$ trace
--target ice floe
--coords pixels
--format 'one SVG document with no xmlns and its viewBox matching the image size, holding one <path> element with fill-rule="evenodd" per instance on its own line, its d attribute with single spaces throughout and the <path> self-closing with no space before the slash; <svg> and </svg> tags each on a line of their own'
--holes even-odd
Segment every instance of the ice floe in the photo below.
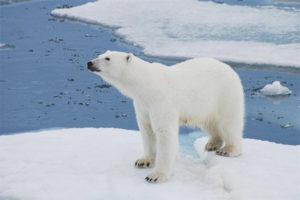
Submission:
<svg viewBox="0 0 300 200">
<path fill-rule="evenodd" d="M 53 130 L 4 136 L 0 136 L 0 195 L 2 199 L 60 200 L 70 199 L 74 200 L 109 199 L 170 199 L 175 200 L 180 199 L 199 200 L 203 199 L 218 200 L 234 199 L 238 200 L 249 199 L 264 200 L 268 199 L 277 200 L 296 199 L 300 196 L 299 183 L 300 177 L 299 168 L 300 146 L 282 145 L 269 142 L 250 139 L 243 139 L 243 152 L 242 156 L 234 158 L 219 157 L 214 154 L 202 151 L 208 138 L 204 137 L 197 140 L 194 146 L 199 154 L 199 158 L 188 156 L 183 154 L 179 155 L 175 165 L 174 175 L 168 182 L 159 184 L 149 184 L 144 179 L 151 170 L 134 168 L 134 163 L 137 158 L 142 155 L 142 144 L 139 133 L 135 131 L 107 128 L 81 128 L 79 129 L 69 129 Z"/>
<path fill-rule="evenodd" d="M 271 84 L 268 84 L 263 87 L 263 88 L 259 91 L 263 94 L 267 96 L 281 96 L 288 95 L 292 94 L 292 91 L 290 89 L 286 87 L 281 85 L 280 81 L 275 81 Z"/>
<path fill-rule="evenodd" d="M 55 9 L 50 13 L 55 16 L 63 17 L 88 23 L 104 25 L 116 28 L 116 34 L 123 37 L 128 41 L 143 47 L 144 53 L 155 56 L 188 57 L 196 57 L 201 56 L 214 57 L 222 60 L 249 63 L 260 63 L 287 66 L 300 67 L 300 19 L 300 10 L 293 8 L 282 9 L 270 6 L 266 7 L 252 7 L 213 3 L 194 0 L 146 0 L 142 1 L 136 0 L 100 0 L 102 1 L 91 2 L 77 7 L 61 9 Z"/>
</svg>

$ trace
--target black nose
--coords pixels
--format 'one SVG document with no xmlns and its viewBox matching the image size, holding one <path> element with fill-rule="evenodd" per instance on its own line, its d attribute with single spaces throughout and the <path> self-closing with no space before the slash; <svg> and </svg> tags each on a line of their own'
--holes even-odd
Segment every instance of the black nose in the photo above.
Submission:
<svg viewBox="0 0 300 200">
<path fill-rule="evenodd" d="M 97 72 L 101 72 L 101 70 L 97 68 L 97 67 L 92 64 L 94 63 L 90 61 L 87 63 L 87 67 L 90 71 L 95 72 L 96 71 Z"/>
<path fill-rule="evenodd" d="M 87 64 L 87 68 L 90 69 L 92 69 L 90 68 L 94 65 L 93 64 L 90 60 Z"/>
</svg>

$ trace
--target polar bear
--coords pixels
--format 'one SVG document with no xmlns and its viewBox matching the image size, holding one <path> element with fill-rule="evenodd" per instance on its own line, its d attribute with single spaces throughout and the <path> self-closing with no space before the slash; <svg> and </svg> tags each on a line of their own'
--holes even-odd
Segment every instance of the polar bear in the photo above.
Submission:
<svg viewBox="0 0 300 200">
<path fill-rule="evenodd" d="M 178 138 L 178 130 L 180 125 L 183 125 L 200 128 L 210 137 L 205 147 L 206 151 L 216 151 L 216 154 L 223 156 L 237 156 L 241 154 L 242 148 L 242 135 L 244 123 L 244 96 L 242 84 L 236 72 L 228 65 L 212 58 L 197 58 L 188 60 L 169 67 L 158 63 L 149 63 L 131 54 L 120 52 L 107 51 L 107 52 L 92 60 L 87 63 L 88 69 L 116 87 L 119 91 L 133 100 L 136 117 L 142 138 L 144 147 L 144 156 L 137 160 L 134 165 L 138 168 L 147 168 L 154 167 L 153 171 L 145 179 L 149 182 L 159 182 L 166 181 L 172 175 L 172 168 L 175 161 L 179 145 Z"/>
</svg>

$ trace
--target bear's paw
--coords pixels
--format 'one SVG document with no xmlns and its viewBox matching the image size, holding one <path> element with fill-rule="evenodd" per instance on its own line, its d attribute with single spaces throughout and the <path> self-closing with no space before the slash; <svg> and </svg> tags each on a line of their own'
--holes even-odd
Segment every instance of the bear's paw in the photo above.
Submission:
<svg viewBox="0 0 300 200">
<path fill-rule="evenodd" d="M 220 156 L 231 157 L 235 157 L 241 155 L 241 151 L 237 150 L 239 149 L 234 146 L 230 145 L 229 146 L 225 146 L 222 148 L 216 151 L 216 154 Z"/>
<path fill-rule="evenodd" d="M 222 146 L 222 141 L 214 141 L 212 142 L 208 142 L 205 146 L 205 150 L 208 151 L 215 151 L 221 148 Z"/>
<path fill-rule="evenodd" d="M 145 158 L 142 158 L 138 159 L 135 163 L 135 167 L 138 168 L 153 168 L 154 166 L 154 160 Z"/>
<path fill-rule="evenodd" d="M 156 183 L 163 182 L 168 180 L 170 176 L 165 173 L 159 172 L 153 171 L 155 172 L 153 172 L 146 177 L 145 180 L 150 183 Z"/>
</svg>

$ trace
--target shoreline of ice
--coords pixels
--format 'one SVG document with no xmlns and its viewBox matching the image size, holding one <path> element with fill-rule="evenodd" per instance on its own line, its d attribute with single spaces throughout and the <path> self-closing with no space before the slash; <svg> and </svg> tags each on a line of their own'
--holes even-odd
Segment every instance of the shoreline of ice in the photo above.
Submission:
<svg viewBox="0 0 300 200">
<path fill-rule="evenodd" d="M 173 8 L 169 6 L 169 0 L 165 0 L 160 2 L 146 1 L 142 4 L 135 0 L 121 1 L 119 0 L 113 1 L 101 0 L 103 1 L 90 2 L 76 7 L 65 9 L 56 9 L 51 12 L 51 15 L 91 24 L 96 24 L 102 26 L 107 26 L 115 29 L 115 34 L 124 39 L 125 41 L 141 47 L 144 54 L 151 56 L 188 58 L 197 57 L 213 57 L 225 61 L 255 64 L 270 64 L 280 66 L 291 66 L 295 68 L 300 68 L 300 57 L 299 53 L 300 45 L 300 37 L 296 35 L 300 32 L 300 23 L 295 19 L 300 16 L 300 11 L 296 9 L 293 11 L 287 11 L 275 8 L 257 8 L 241 6 L 223 5 L 215 4 L 211 2 L 201 2 L 193 0 L 172 2 L 177 5 Z M 180 6 L 180 12 L 175 15 L 174 10 Z M 214 18 L 210 17 L 212 13 L 217 14 Z"/>
</svg>

